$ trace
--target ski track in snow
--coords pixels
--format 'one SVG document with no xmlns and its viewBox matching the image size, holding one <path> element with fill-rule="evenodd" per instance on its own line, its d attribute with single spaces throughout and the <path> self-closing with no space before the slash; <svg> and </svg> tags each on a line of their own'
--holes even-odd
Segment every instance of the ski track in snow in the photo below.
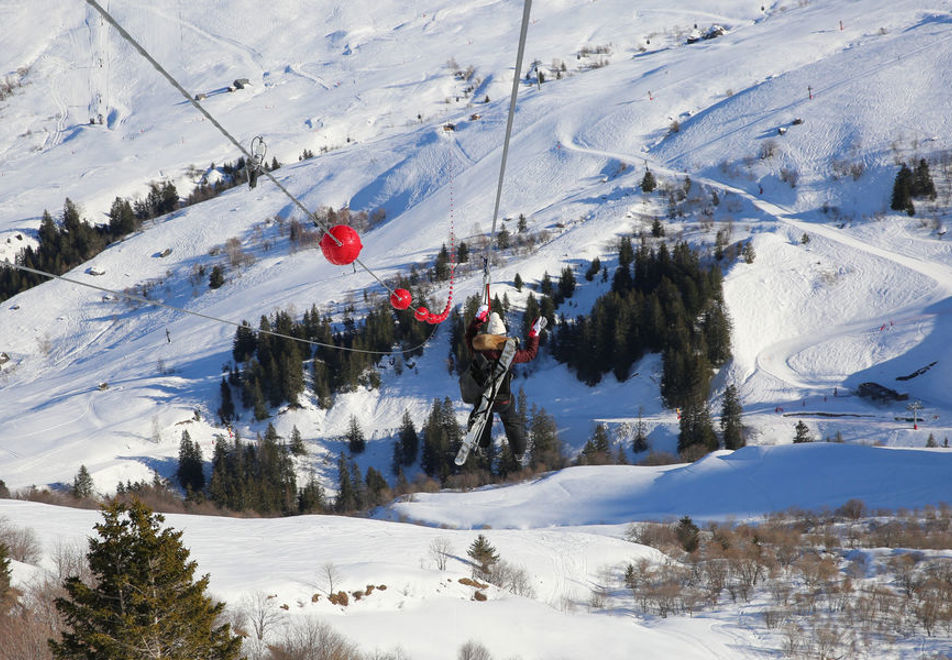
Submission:
<svg viewBox="0 0 952 660">
<path fill-rule="evenodd" d="M 55 128 L 47 137 L 42 149 L 47 152 L 62 143 L 69 115 L 68 105 L 62 94 L 61 85 L 57 80 L 65 78 L 67 65 L 66 61 L 60 58 L 48 55 L 44 57 L 54 63 L 58 69 L 50 87 L 50 95 L 57 109 L 55 115 Z"/>
<path fill-rule="evenodd" d="M 150 0 L 136 4 L 137 9 L 147 11 L 181 27 L 186 28 L 207 39 L 223 45 L 234 51 L 241 53 L 247 64 L 260 70 L 264 69 L 263 58 L 261 52 L 237 39 L 231 38 L 208 30 L 188 20 L 183 20 L 180 16 L 171 14 L 155 6 L 155 3 Z"/>
</svg>

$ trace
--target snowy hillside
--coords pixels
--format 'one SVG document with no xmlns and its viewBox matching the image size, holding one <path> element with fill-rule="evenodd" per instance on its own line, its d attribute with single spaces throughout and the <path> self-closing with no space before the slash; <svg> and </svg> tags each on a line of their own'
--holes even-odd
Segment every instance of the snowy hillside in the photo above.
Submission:
<svg viewBox="0 0 952 660">
<path fill-rule="evenodd" d="M 659 554 L 621 539 L 629 521 L 692 516 L 699 520 L 747 519 L 791 508 L 834 508 L 855 497 L 874 510 L 925 506 L 952 499 L 944 441 L 952 435 L 952 249 L 946 234 L 952 202 L 952 114 L 947 91 L 952 85 L 952 7 L 948 2 L 793 0 L 766 3 L 560 0 L 533 6 L 524 68 L 544 73 L 521 84 L 501 203 L 502 224 L 513 232 L 520 213 L 540 241 L 531 251 L 498 251 L 492 290 L 521 308 L 542 277 L 572 266 L 580 276 L 596 256 L 612 270 L 619 236 L 647 233 L 659 217 L 669 240 L 684 239 L 708 258 L 720 230 L 737 246 L 750 242 L 757 258 L 724 261 L 724 294 L 733 324 L 731 361 L 717 374 L 710 404 L 716 415 L 725 386 L 738 385 L 751 446 L 685 466 L 573 468 L 513 487 L 418 495 L 375 512 L 378 520 L 304 517 L 284 520 L 239 520 L 170 516 L 218 595 L 232 603 L 265 591 L 305 613 L 334 617 L 334 628 L 362 640 L 373 630 L 381 649 L 404 648 L 412 658 L 450 658 L 464 641 L 478 636 L 497 657 L 590 657 L 593 638 L 602 657 L 725 657 L 755 656 L 764 638 L 739 609 L 726 616 L 641 620 L 628 605 L 606 612 L 581 608 L 605 569 Z M 384 213 L 385 221 L 363 234 L 361 261 L 383 280 L 429 268 L 452 232 L 478 250 L 490 231 L 522 4 L 513 0 L 407 2 L 104 0 L 101 4 L 247 148 L 259 134 L 282 166 L 273 175 L 308 207 Z M 232 360 L 233 325 L 124 300 L 106 291 L 51 280 L 0 304 L 0 477 L 11 490 L 68 484 L 84 464 L 102 493 L 123 481 L 173 475 L 183 429 L 210 455 L 215 438 L 229 434 L 216 420 L 222 371 Z M 151 182 L 172 181 L 182 197 L 240 153 L 82 0 L 11 0 L 0 6 L 4 26 L 0 58 L 0 261 L 35 243 L 44 209 L 57 218 L 67 197 L 100 224 L 116 197 L 143 198 Z M 369 272 L 329 264 L 317 249 L 292 247 L 287 225 L 303 215 L 272 183 L 264 181 L 161 216 L 66 276 L 236 323 L 287 310 L 296 318 L 313 305 L 341 320 L 344 309 L 386 293 Z M 411 370 L 382 363 L 381 388 L 340 395 L 326 412 L 311 401 L 256 423 L 245 410 L 235 428 L 248 439 L 272 423 L 284 438 L 297 426 L 310 453 L 296 464 L 302 476 L 313 470 L 333 489 L 341 436 L 353 414 L 369 439 L 358 464 L 388 474 L 393 440 L 405 410 L 419 427 L 436 398 L 452 397 L 461 422 L 468 411 L 447 368 L 449 329 L 440 326 Z M 624 383 L 610 375 L 591 388 L 545 354 L 517 382 L 532 403 L 553 415 L 567 454 L 576 454 L 601 422 L 632 463 L 632 430 L 641 415 L 652 450 L 676 452 L 678 413 L 661 405 L 659 356 L 644 357 Z M 497 593 L 484 605 L 455 579 L 469 572 L 463 559 L 439 573 L 427 557 L 432 539 L 447 536 L 459 558 L 484 526 L 507 559 L 532 568 L 534 598 Z M 0 499 L 0 516 L 37 529 L 47 565 L 56 543 L 86 537 L 98 514 Z M 310 601 L 325 563 L 336 562 L 352 588 L 383 580 L 390 587 L 344 613 Z M 939 195 L 917 202 L 914 218 L 888 209 L 898 164 L 928 159 Z M 580 288 L 559 313 L 584 314 L 609 284 L 579 277 Z M 639 190 L 647 167 L 669 188 L 692 184 L 676 218 L 664 193 Z M 479 263 L 458 271 L 453 304 L 480 291 Z M 895 389 L 909 399 L 878 405 L 856 394 L 867 381 Z M 818 439 L 840 437 L 845 445 L 790 446 L 798 420 Z M 196 272 L 224 265 L 225 285 L 213 291 Z M 231 265 L 222 246 L 231 238 L 248 258 Z M 14 577 L 26 584 L 37 569 L 18 563 Z M 712 40 L 692 38 L 716 24 L 726 31 Z M 445 285 L 433 295 L 440 309 L 450 292 Z M 908 403 L 921 402 L 914 425 Z M 228 92 L 241 77 L 251 85 Z M 530 287 L 515 290 L 517 273 Z"/>
<path fill-rule="evenodd" d="M 494 658 L 622 658 L 631 657 L 632 649 L 649 658 L 753 658 L 785 648 L 781 633 L 763 622 L 771 607 L 766 595 L 734 602 L 725 594 L 715 609 L 700 607 L 692 616 L 646 616 L 623 582 L 624 566 L 644 561 L 670 567 L 672 563 L 659 550 L 625 540 L 629 521 L 693 516 L 697 521 L 754 518 L 792 506 L 832 509 L 858 495 L 872 508 L 922 507 L 952 497 L 947 477 L 952 454 L 819 443 L 805 447 L 746 448 L 731 454 L 712 455 L 691 466 L 610 466 L 569 468 L 535 482 L 468 493 L 421 494 L 377 512 L 393 521 L 328 516 L 254 519 L 167 515 L 166 524 L 184 532 L 183 541 L 202 572 L 211 573 L 210 592 L 228 603 L 230 612 L 262 617 L 268 642 L 280 642 L 286 628 L 316 619 L 357 644 L 364 654 L 401 652 L 400 658 L 453 658 L 468 641 L 476 641 Z M 31 528 L 42 553 L 37 563 L 13 563 L 14 583 L 26 590 L 41 582 L 71 548 L 83 548 L 99 513 L 14 500 L 0 500 L 0 523 Z M 517 587 L 472 587 L 467 548 L 483 533 L 518 578 Z M 895 658 L 948 651 L 948 635 L 905 634 L 873 636 L 873 646 L 850 657 Z M 845 565 L 868 562 L 868 584 L 893 584 L 872 567 L 903 551 L 852 549 L 840 558 Z M 362 595 L 345 607 L 328 603 L 327 593 L 339 590 Z M 947 549 L 927 555 L 950 561 Z M 859 625 L 845 636 L 862 637 Z M 251 639 L 245 652 L 256 649 Z"/>
<path fill-rule="evenodd" d="M 529 283 L 600 256 L 611 263 L 617 235 L 643 231 L 667 210 L 665 198 L 638 190 L 645 165 L 675 186 L 688 174 L 697 196 L 684 218 L 668 219 L 668 232 L 710 251 L 716 230 L 727 227 L 733 243 L 751 239 L 758 258 L 726 266 L 725 294 L 733 323 L 733 360 L 715 382 L 738 383 L 753 444 L 789 443 L 797 412 L 818 438 L 839 435 L 848 442 L 920 447 L 930 432 L 941 442 L 948 434 L 950 371 L 943 367 L 952 258 L 943 237 L 951 181 L 934 167 L 940 197 L 912 219 L 887 210 L 896 159 L 942 158 L 949 121 L 943 83 L 947 14 L 908 3 L 804 3 L 759 7 L 736 1 L 670 11 L 663 2 L 633 10 L 624 2 L 566 2 L 534 8 L 526 56 L 548 74 L 544 85 L 522 84 L 502 204 L 503 218 L 525 214 L 530 231 L 545 231 L 550 239 L 530 254 L 501 254 L 493 289 L 518 305 L 525 297 L 510 286 L 516 273 Z M 232 3 L 213 12 L 177 4 L 111 3 L 110 10 L 187 89 L 207 94 L 204 106 L 246 145 L 259 134 L 282 164 L 278 179 L 309 206 L 385 211 L 387 221 L 363 236 L 362 261 L 381 277 L 407 273 L 411 263 L 427 268 L 454 226 L 458 237 L 475 245 L 490 226 L 520 7 L 508 1 L 422 8 L 354 3 L 299 15 L 293 2 L 278 3 L 265 12 L 252 3 Z M 229 362 L 233 326 L 131 303 L 63 282 L 50 282 L 7 301 L 0 310 L 0 349 L 11 358 L 2 368 L 3 477 L 11 488 L 69 481 L 84 462 L 100 488 L 170 470 L 183 422 L 207 452 L 214 438 L 220 368 Z M 31 240 L 43 208 L 57 214 L 67 196 L 93 221 L 103 221 L 112 198 L 143 196 L 150 181 L 172 180 L 184 196 L 210 164 L 236 159 L 236 149 L 85 4 L 30 2 L 8 12 L 17 26 L 0 63 L 15 85 L 2 104 L 0 240 L 6 258 Z M 329 265 L 316 250 L 292 251 L 281 226 L 301 214 L 265 181 L 164 216 L 72 272 L 71 276 L 108 289 L 144 292 L 165 303 L 236 322 L 285 309 L 297 314 L 315 304 L 334 314 L 366 293 L 384 293 L 368 273 Z M 297 425 L 317 458 L 356 413 L 372 443 L 363 463 L 386 465 L 393 433 L 405 409 L 420 423 L 434 397 L 455 396 L 455 383 L 444 368 L 448 333 L 437 332 L 413 373 L 384 373 L 382 390 L 340 396 L 332 409 L 284 411 L 271 420 L 283 436 Z M 580 449 L 597 421 L 607 422 L 623 443 L 641 407 L 653 449 L 673 451 L 677 417 L 659 404 L 657 361 L 650 357 L 628 381 L 587 388 L 547 357 L 520 386 L 554 417 L 569 451 Z M 893 418 L 909 416 L 904 405 L 874 406 L 852 394 L 863 381 L 881 382 L 923 402 L 921 430 Z M 227 268 L 226 286 L 209 291 L 194 269 L 225 263 L 215 254 L 228 239 L 237 239 L 254 264 Z M 605 284 L 583 285 L 565 312 L 582 314 Z M 724 26 L 727 34 L 687 45 L 694 24 Z M 478 273 L 463 270 L 456 298 L 478 292 Z M 245 420 L 238 426 L 246 438 L 264 429 Z M 224 88 L 242 76 L 252 84 L 232 94 Z M 938 365 L 909 381 L 895 381 L 934 362 Z M 704 197 L 716 192 L 724 201 L 713 208 Z M 306 148 L 318 157 L 297 162 Z"/>
</svg>

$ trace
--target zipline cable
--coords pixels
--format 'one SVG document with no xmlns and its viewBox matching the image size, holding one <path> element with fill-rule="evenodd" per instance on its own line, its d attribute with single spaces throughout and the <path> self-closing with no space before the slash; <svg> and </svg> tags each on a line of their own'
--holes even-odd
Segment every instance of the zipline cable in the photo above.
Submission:
<svg viewBox="0 0 952 660">
<path fill-rule="evenodd" d="M 419 345 L 406 349 L 397 349 L 390 351 L 375 351 L 348 347 L 316 341 L 267 330 L 254 329 L 250 325 L 190 310 L 147 298 L 136 294 L 115 290 L 37 269 L 12 262 L 7 259 L 0 264 L 33 274 L 101 291 L 118 297 L 122 297 L 151 306 L 162 308 L 241 328 L 246 328 L 254 333 L 263 334 L 316 346 L 357 353 L 361 353 L 373 355 L 389 355 L 395 353 L 411 353 L 423 347 L 432 337 L 438 327 L 434 325 L 430 335 Z"/>
<path fill-rule="evenodd" d="M 525 0 L 511 94 L 499 175 L 489 242 L 486 248 L 484 259 L 484 286 L 487 298 L 486 304 L 489 304 L 490 260 L 493 240 L 495 236 L 510 141 L 520 80 L 531 6 L 531 0 Z"/>
<path fill-rule="evenodd" d="M 120 35 L 142 55 L 164 77 L 179 91 L 184 98 L 208 119 L 229 141 L 233 143 L 246 158 L 246 162 L 254 161 L 254 156 L 221 124 L 169 73 L 136 40 L 132 35 L 128 32 L 95 0 L 86 0 L 104 19 L 118 31 Z M 270 171 L 263 169 L 261 173 L 273 183 L 308 217 L 329 236 L 338 246 L 342 246 L 342 242 L 331 232 L 324 222 L 308 209 L 289 191 L 278 181 Z M 375 272 L 358 259 L 353 260 L 377 281 L 384 288 L 390 293 L 395 293 Z"/>
</svg>

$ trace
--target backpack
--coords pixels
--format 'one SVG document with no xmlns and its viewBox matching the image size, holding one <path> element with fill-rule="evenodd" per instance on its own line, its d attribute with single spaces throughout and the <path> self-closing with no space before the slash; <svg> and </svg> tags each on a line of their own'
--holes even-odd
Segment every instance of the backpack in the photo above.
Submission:
<svg viewBox="0 0 952 660">
<path fill-rule="evenodd" d="M 474 404 L 478 403 L 483 392 L 489 381 L 493 366 L 492 362 L 480 353 L 476 353 L 468 366 L 459 377 L 459 382 L 461 397 L 466 404 Z"/>
</svg>

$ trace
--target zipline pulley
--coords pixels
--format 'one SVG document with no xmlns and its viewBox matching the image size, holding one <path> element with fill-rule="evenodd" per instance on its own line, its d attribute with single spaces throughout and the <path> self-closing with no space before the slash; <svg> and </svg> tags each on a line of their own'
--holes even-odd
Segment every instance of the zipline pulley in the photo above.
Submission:
<svg viewBox="0 0 952 660">
<path fill-rule="evenodd" d="M 258 176 L 263 169 L 267 150 L 266 144 L 260 135 L 254 137 L 251 144 L 251 157 L 246 164 L 246 169 L 250 188 L 255 188 Z"/>
</svg>

